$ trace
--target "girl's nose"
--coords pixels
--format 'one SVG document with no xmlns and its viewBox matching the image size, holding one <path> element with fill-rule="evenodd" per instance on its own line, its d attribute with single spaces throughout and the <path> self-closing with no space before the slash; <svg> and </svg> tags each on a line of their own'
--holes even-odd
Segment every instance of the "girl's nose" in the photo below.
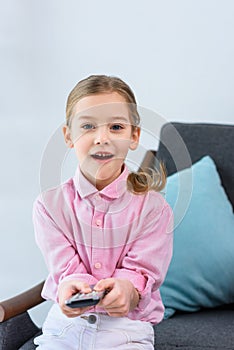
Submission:
<svg viewBox="0 0 234 350">
<path fill-rule="evenodd" d="M 105 126 L 99 126 L 96 131 L 95 136 L 95 144 L 108 144 L 109 142 L 108 128 Z"/>
</svg>

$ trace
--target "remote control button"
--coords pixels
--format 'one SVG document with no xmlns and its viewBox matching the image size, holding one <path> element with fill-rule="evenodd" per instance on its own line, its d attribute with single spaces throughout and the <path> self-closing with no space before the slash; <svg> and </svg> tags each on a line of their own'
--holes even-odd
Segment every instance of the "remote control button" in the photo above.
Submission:
<svg viewBox="0 0 234 350">
<path fill-rule="evenodd" d="M 97 319 L 98 318 L 94 315 L 89 315 L 88 317 L 88 321 L 91 325 L 92 324 L 96 323 Z"/>
</svg>

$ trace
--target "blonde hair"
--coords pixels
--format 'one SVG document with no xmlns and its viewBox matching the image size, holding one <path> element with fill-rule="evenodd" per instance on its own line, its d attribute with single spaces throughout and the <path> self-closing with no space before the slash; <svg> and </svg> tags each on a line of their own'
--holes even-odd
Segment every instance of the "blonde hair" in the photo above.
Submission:
<svg viewBox="0 0 234 350">
<path fill-rule="evenodd" d="M 133 125 L 132 128 L 138 128 L 140 123 L 140 117 L 137 108 L 136 100 L 133 92 L 129 86 L 124 81 L 117 77 L 102 75 L 92 75 L 80 81 L 71 91 L 67 99 L 66 110 L 66 123 L 68 127 L 71 125 L 71 121 L 73 114 L 73 110 L 76 103 L 84 97 L 90 95 L 110 92 L 116 92 L 123 96 L 127 103 L 129 104 L 131 121 Z M 166 176 L 165 167 L 160 162 L 157 170 L 152 169 L 142 170 L 130 173 L 127 179 L 127 184 L 129 191 L 138 194 L 142 194 L 147 192 L 150 190 L 160 191 L 164 188 L 166 181 Z"/>
</svg>

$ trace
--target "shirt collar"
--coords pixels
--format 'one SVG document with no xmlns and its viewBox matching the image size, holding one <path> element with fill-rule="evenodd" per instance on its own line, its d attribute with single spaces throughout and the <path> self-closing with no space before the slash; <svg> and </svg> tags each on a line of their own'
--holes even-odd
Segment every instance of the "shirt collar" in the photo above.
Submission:
<svg viewBox="0 0 234 350">
<path fill-rule="evenodd" d="M 74 181 L 75 187 L 82 199 L 83 198 L 84 198 L 97 193 L 101 194 L 109 198 L 113 199 L 121 197 L 127 190 L 127 178 L 129 174 L 129 171 L 126 165 L 124 163 L 124 168 L 122 172 L 117 179 L 116 179 L 111 183 L 110 184 L 100 191 L 92 184 L 90 182 L 83 174 L 81 171 L 79 165 L 76 171 L 76 173 L 73 179 Z"/>
</svg>

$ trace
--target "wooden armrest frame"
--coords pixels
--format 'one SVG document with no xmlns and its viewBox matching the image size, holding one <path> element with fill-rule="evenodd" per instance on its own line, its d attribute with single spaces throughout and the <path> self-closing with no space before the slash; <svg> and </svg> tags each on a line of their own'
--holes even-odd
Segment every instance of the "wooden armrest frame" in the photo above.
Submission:
<svg viewBox="0 0 234 350">
<path fill-rule="evenodd" d="M 0 322 L 3 322 L 28 310 L 29 309 L 45 301 L 46 300 L 42 298 L 41 294 L 42 288 L 44 284 L 44 281 L 26 291 L 16 296 L 1 302 L 0 303 Z"/>
</svg>

